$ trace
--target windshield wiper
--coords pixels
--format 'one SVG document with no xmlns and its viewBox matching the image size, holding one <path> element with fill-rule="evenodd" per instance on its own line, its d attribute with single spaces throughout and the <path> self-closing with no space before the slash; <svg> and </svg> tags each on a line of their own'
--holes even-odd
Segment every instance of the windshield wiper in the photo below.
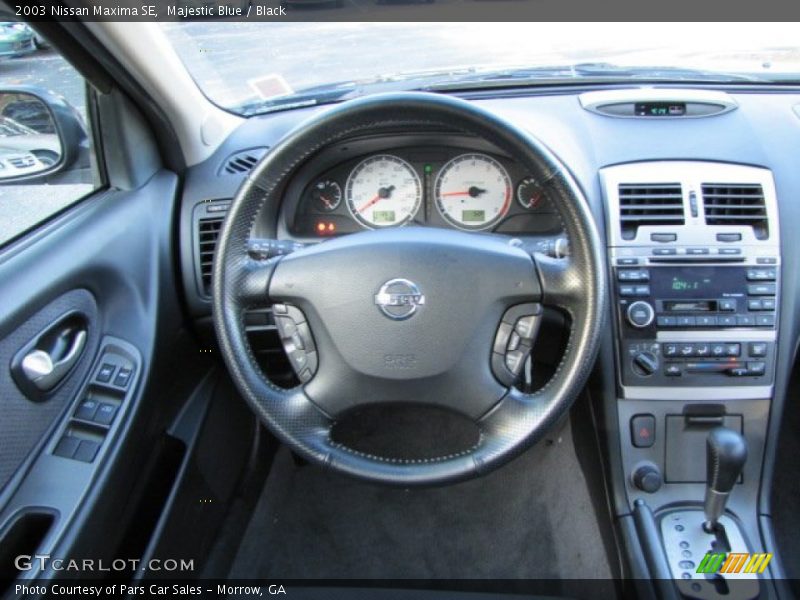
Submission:
<svg viewBox="0 0 800 600">
<path fill-rule="evenodd" d="M 261 98 L 250 99 L 231 108 L 237 113 L 244 116 L 249 116 L 281 110 L 311 106 L 333 102 L 345 99 L 352 93 L 355 87 L 352 83 L 344 82 L 305 89 L 289 95 L 265 99 Z"/>
<path fill-rule="evenodd" d="M 426 88 L 435 91 L 442 91 L 480 87 L 490 87 L 512 85 L 526 85 L 532 82 L 557 81 L 561 82 L 579 79 L 589 81 L 612 81 L 699 82 L 765 82 L 769 80 L 750 74 L 710 71 L 677 67 L 628 67 L 605 63 L 580 63 L 567 65 L 529 67 L 479 72 L 463 77 L 433 83 Z"/>
<path fill-rule="evenodd" d="M 475 68 L 464 67 L 445 70 L 419 71 L 397 73 L 389 75 L 379 75 L 369 79 L 339 81 L 303 88 L 292 94 L 270 98 L 252 98 L 231 108 L 239 114 L 247 116 L 294 108 L 337 102 L 377 92 L 423 90 L 433 81 L 449 81 L 477 73 Z"/>
</svg>

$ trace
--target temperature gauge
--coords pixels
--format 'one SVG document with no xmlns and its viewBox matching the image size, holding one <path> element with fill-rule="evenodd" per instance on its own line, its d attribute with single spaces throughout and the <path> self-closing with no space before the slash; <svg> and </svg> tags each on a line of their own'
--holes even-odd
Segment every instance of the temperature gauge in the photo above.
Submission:
<svg viewBox="0 0 800 600">
<path fill-rule="evenodd" d="M 338 183 L 332 180 L 320 180 L 312 186 L 311 193 L 315 209 L 321 212 L 332 212 L 340 205 L 342 198 L 342 190 Z"/>
<path fill-rule="evenodd" d="M 544 191 L 540 184 L 532 177 L 527 177 L 518 184 L 516 195 L 518 203 L 524 208 L 528 210 L 534 210 L 540 208 L 544 202 L 545 196 Z"/>
</svg>

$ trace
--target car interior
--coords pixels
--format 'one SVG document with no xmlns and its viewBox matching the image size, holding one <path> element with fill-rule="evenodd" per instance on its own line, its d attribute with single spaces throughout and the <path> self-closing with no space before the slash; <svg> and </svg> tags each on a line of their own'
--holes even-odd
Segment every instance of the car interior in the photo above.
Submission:
<svg viewBox="0 0 800 600">
<path fill-rule="evenodd" d="M 0 188 L 22 196 L 65 186 L 81 198 L 1 243 L 0 256 L 0 558 L 4 595 L 36 597 L 41 582 L 107 581 L 146 591 L 161 580 L 281 583 L 298 598 L 793 598 L 800 590 L 800 466 L 800 390 L 795 362 L 800 332 L 800 240 L 793 227 L 800 222 L 800 84 L 787 82 L 608 75 L 521 84 L 515 80 L 400 87 L 317 102 L 280 100 L 276 110 L 232 112 L 209 99 L 156 24 L 70 20 L 31 24 L 81 77 L 86 108 L 80 115 L 58 91 L 1 80 Z"/>
</svg>

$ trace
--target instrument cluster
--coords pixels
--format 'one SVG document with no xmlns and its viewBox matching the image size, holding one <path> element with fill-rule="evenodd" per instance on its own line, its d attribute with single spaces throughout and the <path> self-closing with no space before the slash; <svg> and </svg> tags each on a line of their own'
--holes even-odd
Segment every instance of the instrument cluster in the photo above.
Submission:
<svg viewBox="0 0 800 600">
<path fill-rule="evenodd" d="M 560 222 L 551 200 L 538 181 L 513 161 L 487 152 L 454 147 L 431 148 L 427 146 L 400 148 L 374 152 L 347 160 L 311 177 L 306 181 L 290 228 L 296 235 L 322 237 L 411 224 L 454 228 L 467 231 L 493 231 L 514 234 L 559 232 Z"/>
</svg>

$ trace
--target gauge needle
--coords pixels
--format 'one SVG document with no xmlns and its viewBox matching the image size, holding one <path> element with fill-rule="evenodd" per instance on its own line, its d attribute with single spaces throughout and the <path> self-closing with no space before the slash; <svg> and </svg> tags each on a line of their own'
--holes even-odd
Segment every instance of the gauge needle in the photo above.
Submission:
<svg viewBox="0 0 800 600">
<path fill-rule="evenodd" d="M 326 206 L 328 209 L 332 208 L 332 204 L 330 200 L 323 195 L 320 195 L 319 197 L 323 202 Z"/>
<path fill-rule="evenodd" d="M 381 195 L 377 193 L 377 195 L 357 209 L 358 213 L 362 213 L 369 208 L 375 204 L 381 199 Z"/>
<path fill-rule="evenodd" d="M 476 197 L 486 192 L 486 190 L 472 185 L 469 189 L 465 191 L 449 192 L 441 194 L 443 197 L 456 196 L 467 196 Z"/>
<path fill-rule="evenodd" d="M 384 187 L 379 189 L 377 194 L 373 198 L 357 209 L 357 213 L 362 213 L 383 198 L 387 198 L 390 197 L 396 186 L 392 185 L 393 186 Z"/>
</svg>

